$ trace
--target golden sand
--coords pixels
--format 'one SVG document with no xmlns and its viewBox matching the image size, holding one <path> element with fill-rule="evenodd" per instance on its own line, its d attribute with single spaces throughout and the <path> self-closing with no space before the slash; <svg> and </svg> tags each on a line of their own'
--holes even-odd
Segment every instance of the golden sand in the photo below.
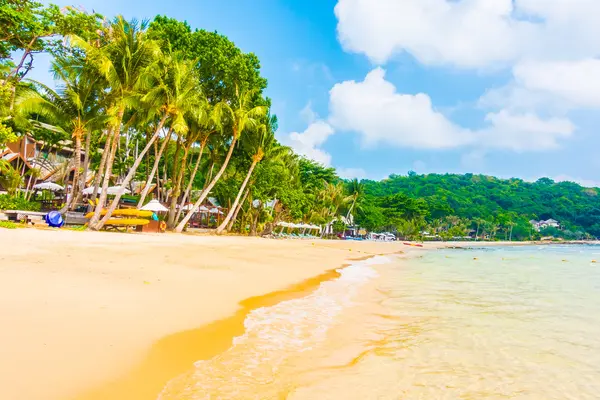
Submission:
<svg viewBox="0 0 600 400">
<path fill-rule="evenodd" d="M 289 241 L 234 237 L 208 237 L 180 235 L 148 235 L 37 230 L 33 229 L 0 230 L 0 320 L 4 323 L 0 333 L 0 383 L 4 398 L 13 400 L 50 399 L 154 399 L 166 382 L 191 366 L 194 361 L 212 356 L 228 348 L 233 337 L 242 332 L 244 317 L 250 309 L 304 294 L 316 287 L 320 282 L 333 276 L 331 271 L 352 260 L 376 254 L 391 253 L 406 249 L 402 244 L 334 241 Z"/>
</svg>

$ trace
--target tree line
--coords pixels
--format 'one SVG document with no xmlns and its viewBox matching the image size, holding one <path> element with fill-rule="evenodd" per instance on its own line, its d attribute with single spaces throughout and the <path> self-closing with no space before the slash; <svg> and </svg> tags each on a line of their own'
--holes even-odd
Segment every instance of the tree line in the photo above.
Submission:
<svg viewBox="0 0 600 400">
<path fill-rule="evenodd" d="M 75 154 L 63 169 L 67 172 L 58 180 L 66 183 L 69 170 L 74 171 L 72 194 L 62 211 L 70 210 L 80 203 L 89 175 L 93 175 L 91 200 L 95 205 L 88 229 L 101 230 L 128 189 L 141 182 L 137 205 L 142 206 L 153 196 L 168 205 L 167 226 L 179 233 L 209 196 L 216 198 L 229 210 L 216 232 L 235 230 L 255 234 L 269 232 L 278 221 L 288 220 L 327 224 L 345 211 L 351 195 L 334 170 L 302 158 L 276 140 L 277 117 L 270 112 L 271 100 L 263 94 L 268 81 L 260 75 L 260 62 L 254 53 L 244 53 L 224 35 L 190 27 L 187 23 L 164 16 L 157 16 L 151 21 L 127 20 L 121 16 L 111 19 L 72 7 L 60 8 L 27 0 L 1 0 L 0 23 L 3 28 L 0 38 L 0 147 L 26 134 L 52 145 L 72 144 Z M 51 73 L 57 88 L 27 78 L 35 64 L 35 56 L 42 52 L 52 55 Z M 18 197 L 36 174 L 32 171 L 23 177 L 5 162 L 0 170 L 6 186 L 13 187 L 12 194 Z M 118 184 L 122 189 L 114 196 L 108 197 L 107 187 Z"/>
<path fill-rule="evenodd" d="M 278 117 L 271 112 L 271 100 L 264 93 L 268 81 L 260 74 L 260 62 L 254 53 L 245 53 L 224 35 L 190 27 L 186 22 L 160 15 L 149 21 L 127 20 L 121 16 L 111 19 L 72 7 L 61 8 L 28 0 L 0 0 L 0 148 L 26 134 L 53 146 L 68 144 L 74 148 L 74 155 L 54 177 L 60 182 L 68 180 L 69 171 L 74 171 L 72 195 L 62 211 L 72 210 L 81 200 L 86 185 L 93 187 L 94 216 L 89 223 L 89 229 L 100 230 L 119 204 L 126 188 L 140 193 L 132 199 L 140 207 L 154 197 L 168 206 L 167 227 L 180 233 L 207 197 L 214 197 L 229 210 L 217 232 L 235 231 L 252 234 L 269 233 L 280 220 L 333 226 L 335 232 L 343 232 L 351 222 L 369 231 L 391 231 L 404 238 L 477 236 L 481 238 L 521 240 L 538 237 L 528 220 L 553 218 L 561 222 L 562 230 L 549 233 L 570 238 L 600 236 L 600 202 L 597 191 L 567 182 L 556 183 L 546 178 L 531 183 L 518 179 L 504 180 L 481 175 L 421 175 L 411 172 L 407 176 L 393 175 L 381 181 L 340 179 L 335 170 L 299 156 L 277 141 Z M 40 173 L 33 168 L 25 174 L 0 161 L 0 184 L 9 190 L 9 197 L 1 199 L 3 204 L 25 207 L 31 196 L 30 188 Z M 56 83 L 55 88 L 28 78 L 39 52 L 52 55 L 50 75 Z M 123 189 L 111 198 L 106 189 L 115 184 Z"/>
<path fill-rule="evenodd" d="M 572 182 L 555 182 L 547 177 L 534 182 L 527 182 L 521 179 L 501 179 L 490 176 L 469 174 L 434 174 L 420 175 L 410 171 L 407 176 L 393 175 L 381 181 L 363 180 L 364 194 L 357 218 L 358 223 L 370 230 L 391 230 L 407 237 L 418 237 L 426 234 L 443 238 L 470 236 L 481 238 L 513 240 L 527 240 L 547 236 L 555 236 L 570 239 L 581 239 L 600 236 L 600 198 L 598 188 L 586 188 Z M 561 229 L 551 228 L 537 232 L 529 221 L 555 219 L 560 223 Z"/>
</svg>

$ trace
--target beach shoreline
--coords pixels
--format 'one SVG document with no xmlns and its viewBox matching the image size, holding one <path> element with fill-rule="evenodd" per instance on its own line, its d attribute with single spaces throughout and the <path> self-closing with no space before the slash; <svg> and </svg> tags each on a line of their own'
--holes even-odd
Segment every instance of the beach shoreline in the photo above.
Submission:
<svg viewBox="0 0 600 400">
<path fill-rule="evenodd" d="M 196 360 L 212 356 L 229 348 L 232 338 L 243 332 L 244 317 L 250 310 L 290 298 L 302 297 L 318 287 L 321 282 L 335 278 L 336 270 L 357 260 L 376 255 L 404 252 L 408 255 L 430 249 L 474 244 L 444 243 L 425 243 L 423 247 L 406 246 L 401 242 L 378 242 L 306 240 L 274 240 L 233 236 L 149 235 L 40 230 L 32 229 L 2 230 L 0 240 L 3 245 L 0 268 L 0 317 L 11 329 L 0 333 L 1 352 L 6 355 L 0 363 L 2 386 L 10 399 L 29 399 L 33 398 L 90 400 L 108 398 L 146 399 L 155 397 L 167 381 L 191 366 Z M 503 245 L 497 242 L 476 245 Z"/>
<path fill-rule="evenodd" d="M 0 363 L 0 382 L 7 397 L 15 400 L 36 398 L 53 399 L 75 398 L 127 375 L 146 359 L 154 344 L 171 335 L 196 329 L 235 315 L 240 309 L 240 301 L 280 291 L 340 267 L 356 259 L 378 254 L 393 253 L 406 249 L 401 243 L 271 240 L 258 238 L 179 235 L 150 235 L 22 229 L 12 230 L 0 229 L 0 242 L 3 248 L 0 257 L 0 317 L 10 329 L 0 331 L 0 351 L 4 356 Z"/>
</svg>

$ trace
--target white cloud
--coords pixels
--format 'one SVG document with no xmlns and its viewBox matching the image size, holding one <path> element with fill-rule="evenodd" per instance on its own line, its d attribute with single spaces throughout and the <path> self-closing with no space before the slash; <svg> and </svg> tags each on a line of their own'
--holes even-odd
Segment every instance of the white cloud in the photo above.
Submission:
<svg viewBox="0 0 600 400">
<path fill-rule="evenodd" d="M 592 180 L 588 179 L 576 178 L 573 177 L 565 174 L 561 174 L 553 178 L 554 181 L 559 182 L 574 182 L 579 184 L 584 187 L 593 188 L 600 188 L 600 181 Z"/>
<path fill-rule="evenodd" d="M 313 110 L 311 101 L 309 101 L 304 108 L 300 111 L 300 115 L 306 123 L 310 124 L 316 121 L 319 117 L 317 113 Z"/>
<path fill-rule="evenodd" d="M 394 85 L 385 80 L 385 71 L 379 67 L 368 73 L 363 82 L 347 81 L 335 85 L 330 92 L 330 124 L 338 130 L 359 132 L 365 145 L 389 144 L 401 147 L 432 149 L 457 147 L 468 143 L 471 139 L 470 133 L 452 123 L 442 114 L 434 110 L 429 97 L 424 94 L 411 95 L 398 93 Z"/>
<path fill-rule="evenodd" d="M 574 59 L 598 53 L 600 44 L 597 38 L 600 34 L 600 26 L 597 22 L 597 16 L 600 12 L 600 3 L 596 0 L 461 0 L 457 1 L 439 0 L 339 0 L 334 10 L 338 20 L 338 37 L 346 50 L 364 54 L 376 63 L 384 63 L 398 53 L 406 50 L 422 63 L 430 65 L 451 65 L 471 68 L 496 67 L 500 64 L 510 64 L 524 56 L 542 58 L 559 54 L 563 57 Z"/>
<path fill-rule="evenodd" d="M 319 147 L 326 142 L 326 141 L 334 132 L 333 128 L 326 122 L 319 120 L 310 124 L 304 132 L 300 133 L 296 132 L 290 133 L 288 137 L 284 138 L 283 142 L 291 147 L 297 153 L 327 166 L 331 166 L 331 155 Z"/>
<path fill-rule="evenodd" d="M 367 174 L 365 170 L 361 168 L 345 168 L 341 167 L 343 168 L 336 168 L 336 170 L 338 174 L 341 178 L 348 179 L 353 179 L 355 178 L 360 180 L 363 179 L 367 178 Z"/>
<path fill-rule="evenodd" d="M 507 110 L 503 110 L 497 113 L 491 113 L 486 116 L 486 120 L 492 125 L 490 127 L 479 132 L 479 139 L 485 146 L 495 148 L 501 148 L 516 151 L 541 151 L 554 149 L 559 147 L 559 140 L 567 138 L 571 136 L 576 128 L 570 120 L 563 118 L 552 118 L 544 120 L 532 113 L 520 114 L 514 114 Z"/>
<path fill-rule="evenodd" d="M 600 107 L 600 59 L 584 59 L 577 61 L 553 61 L 547 62 L 531 61 L 517 64 L 513 70 L 513 74 L 518 85 L 528 90 L 542 92 L 547 95 L 556 96 L 575 106 L 596 108 Z"/>
<path fill-rule="evenodd" d="M 488 114 L 486 118 L 488 126 L 479 130 L 465 129 L 455 124 L 439 112 L 434 109 L 428 96 L 424 94 L 411 95 L 398 93 L 394 85 L 385 79 L 384 69 L 376 68 L 368 74 L 363 82 L 347 81 L 335 85 L 330 93 L 330 111 L 329 122 L 337 131 L 353 131 L 359 133 L 366 146 L 387 145 L 404 148 L 433 149 L 443 149 L 463 147 L 504 149 L 515 151 L 542 151 L 556 148 L 561 140 L 567 138 L 573 134 L 575 127 L 571 121 L 565 118 L 555 118 L 543 119 L 533 113 L 516 112 L 504 110 Z"/>
</svg>

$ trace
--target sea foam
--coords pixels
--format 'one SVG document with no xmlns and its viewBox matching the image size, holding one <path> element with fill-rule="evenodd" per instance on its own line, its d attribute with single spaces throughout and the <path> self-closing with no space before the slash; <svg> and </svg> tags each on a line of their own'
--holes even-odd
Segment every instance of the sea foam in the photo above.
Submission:
<svg viewBox="0 0 600 400">
<path fill-rule="evenodd" d="M 290 382 L 285 378 L 293 368 L 295 358 L 321 344 L 325 339 L 328 331 L 345 308 L 352 306 L 357 291 L 366 283 L 377 276 L 377 271 L 371 266 L 391 262 L 386 256 L 378 256 L 365 260 L 356 262 L 349 266 L 338 270 L 340 276 L 333 280 L 324 282 L 311 294 L 302 298 L 285 301 L 273 306 L 255 309 L 249 313 L 244 322 L 246 333 L 234 339 L 232 347 L 225 352 L 211 359 L 196 362 L 194 370 L 169 382 L 159 397 L 160 400 L 183 399 L 198 399 L 269 398 L 269 394 L 274 396 L 287 390 L 286 385 Z M 256 390 L 260 385 L 260 391 Z"/>
</svg>

